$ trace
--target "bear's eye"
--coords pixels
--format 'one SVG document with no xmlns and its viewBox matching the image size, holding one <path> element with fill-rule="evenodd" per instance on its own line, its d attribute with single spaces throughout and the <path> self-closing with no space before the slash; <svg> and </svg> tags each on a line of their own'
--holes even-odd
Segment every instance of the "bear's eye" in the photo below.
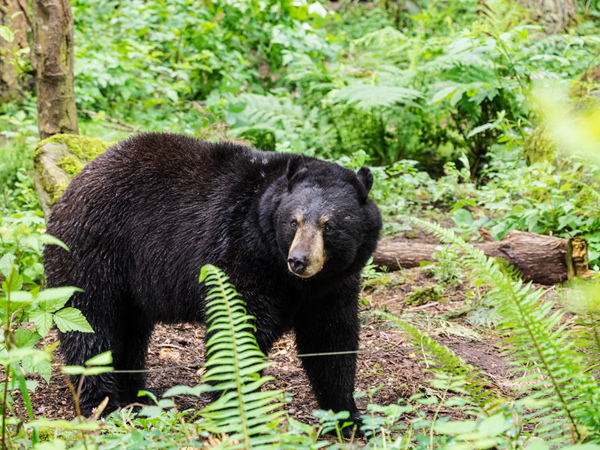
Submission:
<svg viewBox="0 0 600 450">
<path fill-rule="evenodd" d="M 327 233 L 333 231 L 333 227 L 328 223 L 325 223 L 323 226 L 323 231 Z"/>
<path fill-rule="evenodd" d="M 295 219 L 290 222 L 290 226 L 294 229 L 296 229 L 298 227 L 298 223 Z"/>
</svg>

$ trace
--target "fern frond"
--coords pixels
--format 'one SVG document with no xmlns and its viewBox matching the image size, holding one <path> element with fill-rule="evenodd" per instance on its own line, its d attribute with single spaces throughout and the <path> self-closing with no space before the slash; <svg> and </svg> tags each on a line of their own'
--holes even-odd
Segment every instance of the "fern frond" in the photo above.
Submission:
<svg viewBox="0 0 600 450">
<path fill-rule="evenodd" d="M 579 428 L 582 418 L 589 416 L 588 408 L 597 411 L 599 407 L 594 380 L 582 369 L 584 362 L 581 356 L 573 349 L 572 340 L 562 311 L 552 312 L 553 303 L 540 301 L 542 289 L 536 290 L 513 277 L 514 273 L 455 235 L 452 231 L 418 219 L 410 219 L 416 224 L 432 232 L 445 241 L 458 247 L 462 260 L 470 266 L 472 270 L 492 287 L 491 295 L 495 296 L 500 307 L 499 313 L 502 318 L 499 325 L 516 371 L 528 373 L 533 365 L 534 370 L 526 378 L 532 383 L 527 387 L 533 400 L 543 400 L 542 406 L 525 418 L 536 425 L 536 435 L 547 440 L 562 441 L 569 435 L 572 442 L 580 442 L 582 437 Z"/>
<path fill-rule="evenodd" d="M 406 103 L 415 100 L 423 95 L 415 90 L 406 88 L 390 86 L 378 86 L 363 84 L 357 84 L 344 87 L 344 88 L 332 91 L 327 95 L 333 103 L 344 102 L 355 107 L 360 110 L 370 112 L 373 107 L 389 107 L 399 103 Z"/>
<path fill-rule="evenodd" d="M 434 372 L 441 371 L 452 376 L 453 379 L 462 383 L 461 388 L 470 401 L 473 409 L 467 412 L 479 417 L 490 416 L 496 408 L 507 401 L 497 394 L 492 387 L 493 383 L 485 377 L 482 371 L 467 363 L 450 349 L 408 323 L 389 313 L 377 310 L 377 314 L 397 324 L 406 334 L 414 346 L 415 350 L 419 350 L 425 354 L 429 366 L 428 370 Z"/>
<path fill-rule="evenodd" d="M 276 448 L 281 437 L 273 431 L 282 413 L 282 391 L 260 391 L 261 386 L 274 378 L 261 376 L 259 372 L 269 366 L 258 346 L 253 333 L 255 329 L 251 322 L 252 316 L 247 315 L 244 303 L 224 273 L 212 265 L 202 267 L 200 279 L 211 289 L 207 296 L 206 312 L 209 338 L 207 342 L 207 369 L 201 381 L 214 383 L 214 390 L 225 392 L 219 399 L 202 410 L 199 414 L 207 420 L 206 429 L 212 432 L 227 435 L 221 446 L 233 449 L 265 449 Z"/>
</svg>

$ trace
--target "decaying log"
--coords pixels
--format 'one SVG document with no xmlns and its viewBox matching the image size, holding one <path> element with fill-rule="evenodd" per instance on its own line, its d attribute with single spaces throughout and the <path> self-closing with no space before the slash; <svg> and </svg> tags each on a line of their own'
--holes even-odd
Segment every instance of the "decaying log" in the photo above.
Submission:
<svg viewBox="0 0 600 450">
<path fill-rule="evenodd" d="M 586 241 L 580 238 L 566 239 L 526 232 L 512 231 L 500 241 L 474 244 L 475 248 L 481 249 L 487 256 L 503 258 L 520 271 L 525 280 L 548 285 L 563 282 L 576 276 L 586 276 L 589 272 Z M 374 264 L 387 267 L 391 270 L 397 270 L 401 267 L 406 268 L 418 267 L 422 261 L 436 261 L 432 256 L 440 245 L 425 243 L 417 241 L 404 241 L 400 242 L 380 242 L 374 256 Z"/>
</svg>

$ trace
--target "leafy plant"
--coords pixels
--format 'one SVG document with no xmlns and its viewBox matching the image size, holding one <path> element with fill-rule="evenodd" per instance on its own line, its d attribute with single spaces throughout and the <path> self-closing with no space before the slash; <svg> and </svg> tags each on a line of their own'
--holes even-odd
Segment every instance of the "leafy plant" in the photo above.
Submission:
<svg viewBox="0 0 600 450">
<path fill-rule="evenodd" d="M 9 217 L 4 217 L 0 223 L 0 279 L 3 279 L 0 292 L 0 321 L 3 331 L 0 341 L 0 349 L 4 354 L 2 362 L 6 376 L 2 388 L 2 442 L 6 443 L 12 439 L 7 431 L 7 425 L 22 425 L 21 420 L 16 418 L 11 405 L 13 399 L 8 392 L 20 389 L 30 420 L 34 419 L 28 391 L 34 391 L 38 383 L 26 380 L 23 372 L 36 372 L 49 382 L 51 374 L 51 352 L 35 349 L 35 345 L 47 334 L 53 323 L 63 332 L 71 331 L 94 332 L 79 310 L 64 305 L 77 288 L 56 288 L 40 291 L 40 286 L 33 281 L 37 274 L 31 267 L 39 264 L 38 260 L 41 250 L 41 243 L 49 243 L 59 245 L 66 249 L 65 245 L 53 237 L 34 231 L 31 227 L 39 224 L 39 218 L 32 214 L 23 213 Z M 33 444 L 39 439 L 34 427 Z M 9 418 L 9 411 L 14 414 Z"/>
<path fill-rule="evenodd" d="M 277 448 L 281 436 L 274 430 L 282 413 L 281 391 L 260 391 L 261 386 L 272 378 L 257 375 L 268 365 L 253 336 L 254 327 L 251 323 L 252 317 L 247 315 L 244 304 L 239 295 L 228 281 L 228 277 L 214 266 L 208 265 L 202 268 L 200 279 L 211 289 L 207 296 L 206 310 L 209 336 L 207 343 L 207 370 L 203 377 L 203 382 L 214 383 L 213 391 L 218 392 L 225 391 L 220 398 L 208 406 L 199 414 L 207 420 L 205 424 L 206 429 L 214 433 L 224 433 L 229 437 L 223 441 L 222 445 L 234 448 Z"/>
<path fill-rule="evenodd" d="M 541 302 L 542 289 L 532 289 L 530 284 L 526 285 L 506 266 L 486 257 L 482 252 L 454 235 L 451 230 L 413 218 L 415 223 L 429 230 L 457 247 L 463 255 L 462 260 L 480 277 L 492 287 L 491 294 L 498 299 L 500 318 L 499 327 L 507 348 L 506 352 L 515 366 L 515 370 L 523 371 L 533 362 L 539 370 L 527 375 L 530 406 L 534 408 L 533 412 L 526 414 L 525 420 L 536 425 L 536 436 L 553 441 L 563 441 L 568 437 L 574 444 L 586 439 L 597 438 L 600 427 L 599 415 L 600 405 L 595 377 L 581 367 L 585 367 L 583 357 L 573 348 L 573 337 L 568 330 L 564 312 L 552 310 L 552 302 Z"/>
</svg>

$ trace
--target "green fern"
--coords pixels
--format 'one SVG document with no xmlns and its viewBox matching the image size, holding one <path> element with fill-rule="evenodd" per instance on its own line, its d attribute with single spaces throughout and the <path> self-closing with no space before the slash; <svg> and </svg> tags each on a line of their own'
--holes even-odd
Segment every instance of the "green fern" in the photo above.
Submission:
<svg viewBox="0 0 600 450">
<path fill-rule="evenodd" d="M 207 265 L 202 268 L 200 281 L 212 288 L 207 296 L 207 321 L 209 338 L 207 342 L 207 370 L 201 381 L 214 384 L 214 390 L 225 392 L 220 398 L 202 410 L 199 414 L 207 420 L 205 427 L 210 432 L 226 435 L 221 446 L 233 449 L 262 449 L 277 448 L 282 435 L 274 432 L 282 413 L 282 391 L 260 391 L 261 386 L 274 378 L 261 376 L 259 372 L 269 366 L 254 337 L 253 317 L 246 314 L 244 303 L 224 273 L 212 265 Z"/>
<path fill-rule="evenodd" d="M 405 104 L 423 96 L 418 91 L 406 88 L 391 86 L 378 86 L 363 84 L 356 84 L 347 86 L 339 90 L 333 90 L 328 95 L 333 103 L 344 102 L 366 112 L 371 112 L 372 108 L 381 107 L 389 107 L 399 103 Z"/>
<path fill-rule="evenodd" d="M 461 389 L 471 402 L 472 410 L 466 411 L 479 417 L 491 415 L 497 407 L 504 403 L 505 399 L 501 397 L 492 389 L 493 383 L 486 378 L 482 371 L 468 364 L 450 349 L 433 339 L 410 324 L 389 313 L 378 311 L 377 314 L 397 324 L 411 341 L 416 350 L 420 350 L 427 359 L 428 370 L 435 372 L 442 372 L 452 375 L 452 379 L 462 384 Z"/>
<path fill-rule="evenodd" d="M 515 367 L 515 371 L 529 373 L 523 380 L 530 383 L 526 389 L 537 406 L 534 412 L 526 415 L 525 419 L 536 426 L 536 436 L 556 442 L 564 441 L 568 436 L 573 443 L 582 441 L 585 437 L 582 427 L 584 421 L 588 429 L 599 427 L 590 417 L 590 410 L 595 418 L 599 407 L 596 382 L 585 369 L 585 360 L 573 347 L 573 339 L 567 327 L 568 323 L 564 318 L 564 312 L 552 311 L 553 303 L 540 301 L 542 289 L 536 290 L 514 277 L 514 272 L 492 259 L 488 259 L 482 252 L 454 235 L 452 231 L 418 219 L 410 219 L 416 224 L 432 232 L 447 242 L 454 244 L 460 251 L 462 260 L 479 276 L 492 287 L 491 293 L 500 305 L 499 313 L 502 318 L 499 324 L 508 353 Z"/>
</svg>

